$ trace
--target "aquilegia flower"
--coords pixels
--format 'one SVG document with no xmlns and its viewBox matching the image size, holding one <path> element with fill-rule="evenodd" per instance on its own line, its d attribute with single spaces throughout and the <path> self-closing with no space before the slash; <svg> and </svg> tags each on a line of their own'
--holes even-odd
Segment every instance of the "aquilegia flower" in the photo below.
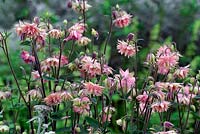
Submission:
<svg viewBox="0 0 200 134">
<path fill-rule="evenodd" d="M 62 101 L 61 93 L 60 92 L 57 92 L 53 93 L 49 95 L 45 98 L 44 97 L 44 101 L 47 105 L 52 106 L 60 104 Z"/>
<path fill-rule="evenodd" d="M 131 22 L 132 15 L 129 14 L 125 11 L 120 10 L 118 11 L 113 11 L 113 15 L 114 21 L 113 22 L 116 27 L 122 28 L 128 26 Z"/>
<path fill-rule="evenodd" d="M 152 110 L 155 112 L 163 112 L 167 111 L 170 105 L 170 102 L 166 101 L 163 101 L 159 102 L 154 102 L 151 106 Z"/>
<path fill-rule="evenodd" d="M 97 96 L 101 96 L 103 91 L 104 87 L 100 86 L 97 84 L 95 84 L 91 82 L 86 82 L 88 83 L 84 83 L 84 93 L 87 94 L 91 94 Z"/>
<path fill-rule="evenodd" d="M 23 50 L 21 53 L 21 57 L 25 63 L 30 64 L 34 62 L 35 62 L 35 57 L 29 54 L 29 52 Z"/>
<path fill-rule="evenodd" d="M 117 49 L 120 54 L 129 57 L 127 58 L 134 56 L 136 54 L 136 50 L 135 46 L 132 46 L 135 44 L 129 44 L 129 42 L 118 40 Z"/>
</svg>

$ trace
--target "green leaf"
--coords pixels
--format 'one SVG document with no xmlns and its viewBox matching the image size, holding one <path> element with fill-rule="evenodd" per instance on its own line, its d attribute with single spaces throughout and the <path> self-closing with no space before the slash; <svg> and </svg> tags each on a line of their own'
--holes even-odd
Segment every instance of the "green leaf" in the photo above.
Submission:
<svg viewBox="0 0 200 134">
<path fill-rule="evenodd" d="M 21 41 L 20 45 L 25 46 L 30 46 L 31 41 L 27 40 L 26 40 L 22 42 Z"/>
<path fill-rule="evenodd" d="M 99 125 L 98 121 L 90 117 L 85 117 L 85 119 L 92 127 L 97 128 L 99 127 Z"/>
</svg>

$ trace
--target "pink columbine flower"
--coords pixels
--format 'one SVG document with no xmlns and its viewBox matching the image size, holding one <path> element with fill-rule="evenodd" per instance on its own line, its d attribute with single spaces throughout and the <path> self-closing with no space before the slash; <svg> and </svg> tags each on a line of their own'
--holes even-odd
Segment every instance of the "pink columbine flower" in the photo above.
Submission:
<svg viewBox="0 0 200 134">
<path fill-rule="evenodd" d="M 166 74 L 169 73 L 170 69 L 176 65 L 178 64 L 179 56 L 179 54 L 174 52 L 172 52 L 171 48 L 165 45 L 165 46 L 160 47 L 158 51 L 156 57 L 157 55 L 157 57 L 158 73 L 162 74 Z"/>
<path fill-rule="evenodd" d="M 65 55 L 61 55 L 61 60 L 60 65 L 63 66 L 68 64 L 69 63 L 68 59 Z M 60 56 L 58 55 L 54 56 L 53 57 L 53 58 L 57 58 L 59 61 Z"/>
<path fill-rule="evenodd" d="M 84 32 L 86 29 L 84 24 L 82 23 L 76 23 L 76 24 L 69 28 L 68 30 L 69 34 L 67 38 L 63 40 L 67 41 L 70 40 L 76 40 L 74 41 L 81 39 L 81 37 L 82 37 Z"/>
<path fill-rule="evenodd" d="M 21 57 L 25 63 L 30 64 L 34 62 L 35 62 L 35 57 L 29 54 L 29 52 L 23 50 L 21 53 Z"/>
<path fill-rule="evenodd" d="M 113 107 L 104 107 L 103 111 L 104 110 L 102 117 L 102 123 L 106 122 L 106 121 L 110 122 L 111 120 L 111 118 L 114 111 L 115 113 L 115 108 Z"/>
<path fill-rule="evenodd" d="M 61 30 L 57 29 L 53 29 L 48 32 L 48 33 L 51 38 L 53 38 L 57 39 L 61 38 L 62 34 Z"/>
<path fill-rule="evenodd" d="M 166 101 L 162 101 L 160 102 L 156 102 L 151 105 L 152 110 L 155 112 L 163 112 L 167 111 L 170 105 L 170 102 Z"/>
<path fill-rule="evenodd" d="M 47 58 L 47 59 L 41 62 L 42 67 L 43 66 L 54 67 L 58 67 L 59 65 L 59 59 L 57 58 Z"/>
<path fill-rule="evenodd" d="M 42 99 L 42 95 L 40 91 L 41 90 L 35 89 L 33 89 L 29 91 L 28 90 L 27 99 L 30 95 L 30 98 L 34 100 L 35 99 Z"/>
<path fill-rule="evenodd" d="M 20 39 L 30 38 L 34 38 L 34 39 L 38 36 L 40 35 L 40 30 L 37 26 L 37 24 L 33 23 L 28 23 L 18 22 L 20 23 L 16 26 L 16 30 L 17 34 L 22 38 Z"/>
<path fill-rule="evenodd" d="M 87 97 L 83 97 L 79 98 L 75 98 L 73 101 L 73 108 L 74 112 L 79 113 L 77 114 L 81 114 L 88 115 L 90 110 L 90 105 L 91 103 L 89 98 Z"/>
<path fill-rule="evenodd" d="M 138 95 L 136 98 L 139 102 L 143 103 L 147 103 L 146 102 L 148 98 L 148 95 L 145 90 L 142 95 Z"/>
<path fill-rule="evenodd" d="M 132 73 L 131 72 L 130 74 L 128 69 L 125 71 L 124 72 L 121 68 L 120 70 L 120 75 L 121 77 L 118 83 L 118 88 L 121 88 L 127 92 L 128 91 L 135 86 L 135 76 L 134 78 Z"/>
<path fill-rule="evenodd" d="M 118 40 L 118 45 L 117 46 L 118 52 L 122 55 L 124 55 L 128 57 L 128 58 L 134 56 L 136 53 L 136 49 L 133 45 L 127 44 L 129 43 L 124 41 Z"/>
<path fill-rule="evenodd" d="M 173 127 L 174 126 L 171 122 L 167 121 L 166 121 L 163 123 L 164 127 L 164 128 L 168 128 L 168 129 Z"/>
<path fill-rule="evenodd" d="M 84 92 L 87 94 L 91 94 L 97 96 L 101 96 L 103 91 L 104 87 L 100 86 L 97 84 L 95 84 L 91 82 L 86 82 L 88 83 L 84 83 L 84 90 L 85 88 Z"/>
<path fill-rule="evenodd" d="M 173 130 L 169 130 L 171 131 L 164 131 L 153 133 L 156 134 L 178 134 L 177 131 Z"/>
<path fill-rule="evenodd" d="M 87 2 L 87 0 L 84 1 L 84 4 L 83 1 L 77 0 L 73 0 L 71 3 L 71 7 L 69 4 L 69 8 L 70 7 L 75 11 L 79 13 L 83 13 L 83 11 L 88 11 L 89 8 L 91 8 L 91 4 L 90 6 Z"/>
<path fill-rule="evenodd" d="M 92 59 L 94 58 L 87 56 L 85 56 L 81 58 L 80 65 L 80 71 L 83 77 L 84 76 L 86 75 L 91 78 L 97 76 L 95 75 L 100 75 L 101 73 L 101 66 L 99 62 L 95 59 Z"/>
<path fill-rule="evenodd" d="M 174 76 L 178 78 L 182 79 L 186 78 L 189 72 L 189 66 L 184 66 L 186 67 L 181 67 L 174 72 Z"/>
<path fill-rule="evenodd" d="M 113 72 L 112 70 L 114 70 L 106 64 L 104 64 L 103 67 L 103 72 L 102 70 L 103 74 L 109 75 L 114 73 Z"/>
<path fill-rule="evenodd" d="M 69 92 L 65 91 L 64 91 L 60 93 L 62 100 L 63 101 L 68 101 L 72 99 L 73 98 L 71 94 Z"/>
<path fill-rule="evenodd" d="M 114 11 L 113 13 L 114 21 L 113 22 L 116 27 L 121 28 L 128 26 L 131 22 L 131 20 L 132 16 L 126 12 L 124 11 Z"/>
<path fill-rule="evenodd" d="M 45 98 L 44 97 L 44 101 L 47 105 L 52 106 L 60 104 L 62 101 L 61 93 L 59 92 L 55 92 L 57 93 L 53 93 L 49 95 Z"/>
<path fill-rule="evenodd" d="M 193 98 L 195 97 L 195 94 L 191 93 L 190 92 L 190 85 L 189 87 L 188 85 L 184 87 L 181 93 L 180 91 L 178 94 L 178 99 L 179 103 L 186 105 L 189 105 L 190 103 L 190 97 Z"/>
</svg>

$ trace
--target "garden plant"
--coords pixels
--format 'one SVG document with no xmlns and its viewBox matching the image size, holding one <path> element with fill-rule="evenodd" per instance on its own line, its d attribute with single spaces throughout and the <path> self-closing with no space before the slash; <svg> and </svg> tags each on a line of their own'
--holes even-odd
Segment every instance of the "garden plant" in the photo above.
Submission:
<svg viewBox="0 0 200 134">
<path fill-rule="evenodd" d="M 47 14 L 44 16 L 33 18 L 32 22 L 21 20 L 15 27 L 15 32 L 11 33 L 6 31 L 0 31 L 0 46 L 13 77 L 13 83 L 6 86 L 2 86 L 0 92 L 0 133 L 16 134 L 20 133 L 27 134 L 91 134 L 169 134 L 200 133 L 200 110 L 199 106 L 200 92 L 199 87 L 200 73 L 191 73 L 190 65 L 183 66 L 179 66 L 179 60 L 183 57 L 176 48 L 176 43 L 172 42 L 163 43 L 158 47 L 153 49 L 149 49 L 149 53 L 142 61 L 138 54 L 143 50 L 142 44 L 143 40 L 137 37 L 137 31 L 133 31 L 125 35 L 121 36 L 118 40 L 114 40 L 115 44 L 111 45 L 110 41 L 112 36 L 116 36 L 115 31 L 119 31 L 132 25 L 135 25 L 133 13 L 128 13 L 125 8 L 118 5 L 111 8 L 111 14 L 108 16 L 98 16 L 108 20 L 108 28 L 98 32 L 96 26 L 87 23 L 90 18 L 90 8 L 96 8 L 88 3 L 91 1 L 81 0 L 73 0 L 67 2 L 67 6 L 77 14 L 72 20 L 65 20 L 58 25 L 54 26 L 51 22 L 51 16 Z M 12 54 L 9 50 L 10 46 L 8 41 L 12 33 L 17 35 L 20 43 L 16 43 L 20 48 L 21 54 L 16 56 L 23 61 L 23 64 L 14 64 L 10 57 Z M 130 62 L 131 67 L 123 66 L 110 66 L 109 61 L 113 60 L 109 58 L 109 52 L 114 49 L 125 60 Z M 101 36 L 102 31 L 106 31 L 107 36 L 105 40 L 101 45 L 98 43 Z M 16 74 L 15 67 L 20 68 L 20 79 Z M 145 71 L 139 72 L 142 67 Z"/>
</svg>

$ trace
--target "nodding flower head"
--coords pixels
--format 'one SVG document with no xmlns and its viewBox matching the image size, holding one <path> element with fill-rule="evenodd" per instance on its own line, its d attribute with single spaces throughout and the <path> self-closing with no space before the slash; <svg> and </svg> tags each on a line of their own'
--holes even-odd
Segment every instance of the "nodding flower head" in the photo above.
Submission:
<svg viewBox="0 0 200 134">
<path fill-rule="evenodd" d="M 131 23 L 132 15 L 129 14 L 125 11 L 119 10 L 115 10 L 117 11 L 113 11 L 113 15 L 114 21 L 113 22 L 116 27 L 122 28 L 127 26 Z"/>
<path fill-rule="evenodd" d="M 53 93 L 48 96 L 45 98 L 44 97 L 44 101 L 47 105 L 52 106 L 60 104 L 62 101 L 61 93 L 59 92 L 55 92 L 57 93 Z"/>
<path fill-rule="evenodd" d="M 129 44 L 128 42 L 124 41 L 118 40 L 117 49 L 120 54 L 129 57 L 127 58 L 134 56 L 136 53 L 136 48 L 137 47 L 133 46 L 133 44 Z"/>
</svg>

